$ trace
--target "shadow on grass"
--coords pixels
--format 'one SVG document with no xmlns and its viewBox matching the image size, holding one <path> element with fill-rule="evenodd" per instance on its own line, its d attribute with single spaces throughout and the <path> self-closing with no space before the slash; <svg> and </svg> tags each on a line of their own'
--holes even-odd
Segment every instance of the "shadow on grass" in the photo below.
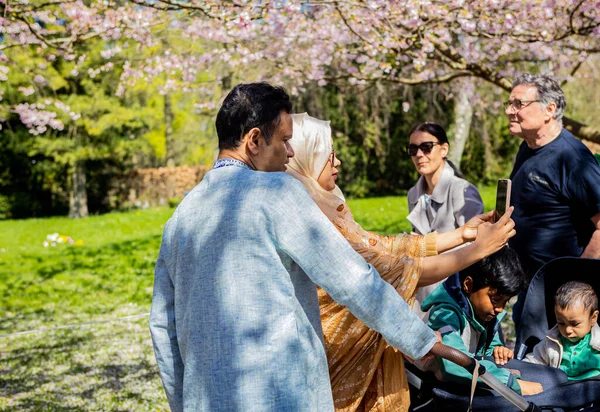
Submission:
<svg viewBox="0 0 600 412">
<path fill-rule="evenodd" d="M 32 361 L 32 360 L 41 356 L 46 356 L 54 352 L 59 352 L 63 354 L 70 351 L 76 350 L 84 344 L 88 342 L 90 338 L 86 336 L 70 336 L 70 337 L 58 339 L 58 341 L 52 338 L 43 340 L 40 339 L 40 343 L 29 346 L 18 347 L 2 351 L 2 358 L 3 362 L 7 362 L 18 361 L 21 365 L 26 365 Z"/>
<path fill-rule="evenodd" d="M 40 411 L 66 412 L 69 411 L 83 411 L 87 409 L 77 407 L 70 407 L 62 405 L 60 402 L 54 402 L 42 400 L 34 399 L 26 399 L 19 403 L 19 409 L 23 410 Z"/>
<path fill-rule="evenodd" d="M 40 322 L 44 323 L 52 320 L 52 311 L 45 309 L 41 309 L 30 310 L 26 312 L 20 312 L 15 314 L 7 315 L 0 319 L 0 331 L 12 330 L 14 326 L 20 323 L 25 322 L 33 318 L 34 318 Z"/>
<path fill-rule="evenodd" d="M 105 411 L 108 404 L 113 411 L 132 409 L 119 404 L 128 404 L 143 405 L 148 403 L 145 391 L 149 389 L 159 389 L 158 369 L 152 360 L 151 346 L 146 344 L 148 332 L 146 322 L 134 325 L 134 329 L 124 325 L 114 326 L 105 325 L 101 331 L 66 331 L 45 336 L 29 337 L 29 341 L 12 340 L 13 347 L 0 353 L 0 410 L 4 410 L 2 399 L 13 399 L 11 410 L 75 411 L 92 409 Z M 140 350 L 127 351 L 133 346 Z M 83 404 L 90 407 L 78 407 Z"/>
</svg>

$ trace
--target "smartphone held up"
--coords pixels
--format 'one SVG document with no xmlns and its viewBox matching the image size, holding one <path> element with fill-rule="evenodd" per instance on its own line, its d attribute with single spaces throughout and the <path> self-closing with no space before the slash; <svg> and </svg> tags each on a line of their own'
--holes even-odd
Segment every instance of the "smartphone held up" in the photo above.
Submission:
<svg viewBox="0 0 600 412">
<path fill-rule="evenodd" d="M 506 212 L 510 206 L 511 184 L 511 179 L 498 179 L 496 198 L 495 221 L 498 221 Z"/>
</svg>

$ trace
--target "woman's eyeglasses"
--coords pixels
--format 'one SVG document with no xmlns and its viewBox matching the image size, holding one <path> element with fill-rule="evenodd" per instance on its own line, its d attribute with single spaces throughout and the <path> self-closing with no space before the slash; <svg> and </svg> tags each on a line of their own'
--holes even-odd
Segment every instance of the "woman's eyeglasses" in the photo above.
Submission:
<svg viewBox="0 0 600 412">
<path fill-rule="evenodd" d="M 418 145 L 414 144 L 410 144 L 406 146 L 406 153 L 410 156 L 415 156 L 420 148 L 423 154 L 428 154 L 432 151 L 434 146 L 441 144 L 438 142 L 422 142 L 422 143 Z"/>
</svg>

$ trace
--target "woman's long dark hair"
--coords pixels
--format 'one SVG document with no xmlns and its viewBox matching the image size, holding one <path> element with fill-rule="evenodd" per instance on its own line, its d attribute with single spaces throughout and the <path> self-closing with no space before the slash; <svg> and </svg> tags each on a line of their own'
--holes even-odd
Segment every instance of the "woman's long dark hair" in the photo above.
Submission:
<svg viewBox="0 0 600 412">
<path fill-rule="evenodd" d="M 444 129 L 441 125 L 435 123 L 429 122 L 424 122 L 413 127 L 410 132 L 409 136 L 418 131 L 427 133 L 433 136 L 438 140 L 441 145 L 445 143 L 449 145 L 448 137 Z M 464 175 L 460 171 L 449 159 L 445 158 L 444 159 L 450 166 L 453 169 L 455 176 L 459 177 L 464 179 Z"/>
</svg>

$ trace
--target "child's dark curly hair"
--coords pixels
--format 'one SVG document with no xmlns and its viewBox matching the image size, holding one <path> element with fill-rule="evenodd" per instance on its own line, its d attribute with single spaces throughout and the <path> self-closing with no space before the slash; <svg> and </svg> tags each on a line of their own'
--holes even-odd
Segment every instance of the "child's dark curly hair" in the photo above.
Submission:
<svg viewBox="0 0 600 412">
<path fill-rule="evenodd" d="M 497 294 L 503 296 L 514 296 L 527 287 L 525 276 L 516 252 L 506 246 L 495 253 L 473 264 L 460 272 L 460 280 L 462 285 L 467 276 L 471 277 L 473 281 L 473 292 L 488 286 L 495 289 Z"/>
</svg>

